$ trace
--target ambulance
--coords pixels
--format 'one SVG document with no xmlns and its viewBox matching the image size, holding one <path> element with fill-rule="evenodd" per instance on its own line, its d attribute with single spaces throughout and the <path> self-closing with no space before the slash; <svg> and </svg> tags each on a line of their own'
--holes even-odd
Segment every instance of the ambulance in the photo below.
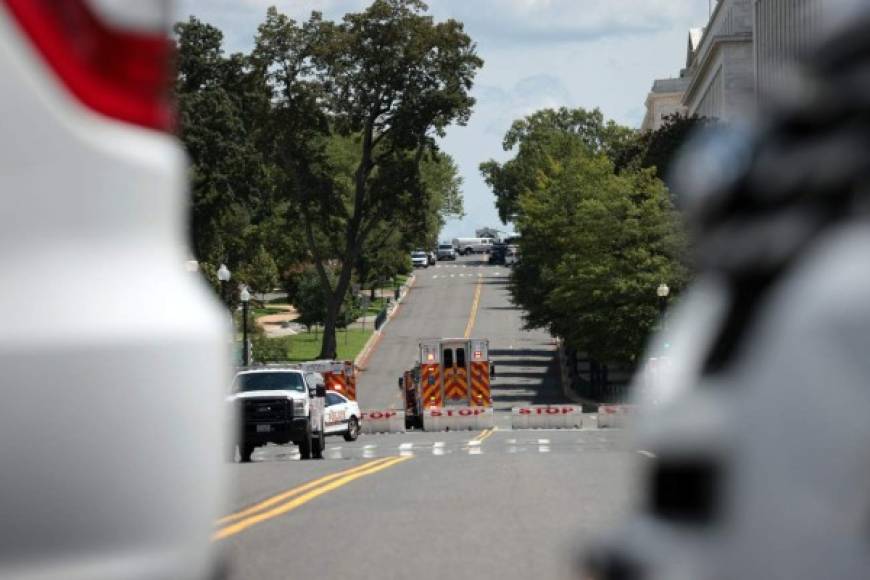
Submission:
<svg viewBox="0 0 870 580">
<path fill-rule="evenodd" d="M 429 339 L 419 342 L 419 359 L 415 367 L 399 378 L 399 386 L 402 390 L 407 428 L 421 428 L 428 431 L 467 429 L 482 429 L 492 426 L 493 420 L 491 381 L 495 375 L 495 369 L 489 358 L 489 341 L 484 339 Z"/>
</svg>

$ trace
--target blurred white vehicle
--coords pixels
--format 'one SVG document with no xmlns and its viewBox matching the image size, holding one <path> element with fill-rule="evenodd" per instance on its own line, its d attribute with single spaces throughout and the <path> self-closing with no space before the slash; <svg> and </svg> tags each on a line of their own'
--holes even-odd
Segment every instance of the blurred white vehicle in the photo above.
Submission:
<svg viewBox="0 0 870 580">
<path fill-rule="evenodd" d="M 354 441 L 358 438 L 360 431 L 361 412 L 357 402 L 349 399 L 343 395 L 334 391 L 327 391 L 326 396 L 325 429 L 327 435 L 343 435 L 346 441 Z"/>
<path fill-rule="evenodd" d="M 427 253 L 423 251 L 416 251 L 411 253 L 411 259 L 413 267 L 417 268 L 420 267 L 424 268 L 428 268 L 429 264 L 429 257 Z"/>
<path fill-rule="evenodd" d="M 0 577 L 86 579 L 203 578 L 211 573 L 211 526 L 221 510 L 223 493 L 221 441 L 227 434 L 221 394 L 230 377 L 228 367 L 229 322 L 194 274 L 185 271 L 186 156 L 172 133 L 170 12 L 164 0 L 140 0 L 136 2 L 0 0 L 0 110 L 3 116 L 0 149 L 0 258 L 3 272 L 0 300 L 5 315 L 0 330 L 0 361 L 5 395 L 0 414 L 3 468 L 0 474 Z"/>
</svg>

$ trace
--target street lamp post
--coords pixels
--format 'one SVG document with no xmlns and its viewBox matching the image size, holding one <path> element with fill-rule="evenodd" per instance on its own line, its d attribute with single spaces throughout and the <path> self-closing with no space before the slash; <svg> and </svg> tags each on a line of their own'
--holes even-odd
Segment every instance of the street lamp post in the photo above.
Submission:
<svg viewBox="0 0 870 580">
<path fill-rule="evenodd" d="M 217 277 L 220 283 L 221 293 L 221 298 L 226 306 L 228 303 L 226 292 L 226 284 L 231 278 L 231 273 L 225 264 L 221 264 L 217 272 Z"/>
<path fill-rule="evenodd" d="M 668 297 L 670 293 L 670 289 L 667 284 L 663 283 L 658 286 L 657 291 L 658 300 L 660 317 L 663 328 L 664 326 L 665 314 L 667 306 Z"/>
<path fill-rule="evenodd" d="M 242 318 L 243 340 L 243 366 L 247 367 L 250 363 L 249 359 L 248 330 L 248 309 L 251 296 L 246 286 L 242 286 L 240 294 L 240 299 L 242 303 Z"/>
</svg>

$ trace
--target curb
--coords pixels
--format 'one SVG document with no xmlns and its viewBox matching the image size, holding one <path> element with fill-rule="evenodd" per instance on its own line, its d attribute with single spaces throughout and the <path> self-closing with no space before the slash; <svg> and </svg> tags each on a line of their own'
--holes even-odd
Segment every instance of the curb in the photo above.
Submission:
<svg viewBox="0 0 870 580">
<path fill-rule="evenodd" d="M 384 324 L 379 330 L 375 331 L 365 344 L 363 349 L 360 353 L 354 360 L 354 366 L 357 371 L 365 371 L 367 366 L 368 361 L 382 338 L 383 332 L 390 322 L 397 314 L 400 309 L 402 303 L 414 285 L 417 277 L 412 275 L 408 280 L 401 291 L 399 298 L 394 308 L 390 311 Z"/>
</svg>

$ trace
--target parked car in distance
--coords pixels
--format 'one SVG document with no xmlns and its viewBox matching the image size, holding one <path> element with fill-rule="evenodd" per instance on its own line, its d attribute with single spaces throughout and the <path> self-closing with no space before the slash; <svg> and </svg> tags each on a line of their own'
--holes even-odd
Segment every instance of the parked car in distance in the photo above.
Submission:
<svg viewBox="0 0 870 580">
<path fill-rule="evenodd" d="M 422 251 L 415 251 L 411 253 L 411 258 L 412 264 L 414 268 L 427 268 L 429 265 L 429 258 L 426 252 Z"/>
<path fill-rule="evenodd" d="M 507 245 L 499 243 L 497 243 L 492 246 L 489 255 L 488 263 L 492 265 L 503 265 L 505 262 L 505 257 L 507 250 Z"/>
<path fill-rule="evenodd" d="M 449 243 L 442 243 L 438 245 L 437 252 L 437 258 L 439 261 L 444 260 L 456 261 L 456 251 L 453 245 Z"/>
</svg>

